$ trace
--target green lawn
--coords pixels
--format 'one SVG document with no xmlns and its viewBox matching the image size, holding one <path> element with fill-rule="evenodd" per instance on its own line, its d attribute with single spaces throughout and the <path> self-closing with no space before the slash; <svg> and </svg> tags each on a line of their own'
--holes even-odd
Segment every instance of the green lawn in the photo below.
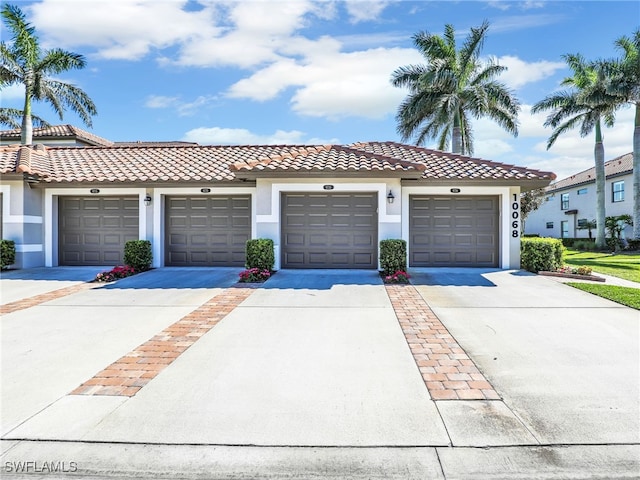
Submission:
<svg viewBox="0 0 640 480">
<path fill-rule="evenodd" d="M 627 306 L 635 309 L 640 310 L 640 289 L 626 287 L 598 284 L 583 283 L 573 282 L 566 283 L 573 287 L 602 297 Z"/>
<path fill-rule="evenodd" d="M 566 264 L 574 266 L 588 266 L 592 267 L 593 271 L 613 276 L 640 283 L 640 254 L 632 254 L 622 253 L 616 254 L 588 252 L 583 252 L 567 249 L 564 260 Z"/>
</svg>

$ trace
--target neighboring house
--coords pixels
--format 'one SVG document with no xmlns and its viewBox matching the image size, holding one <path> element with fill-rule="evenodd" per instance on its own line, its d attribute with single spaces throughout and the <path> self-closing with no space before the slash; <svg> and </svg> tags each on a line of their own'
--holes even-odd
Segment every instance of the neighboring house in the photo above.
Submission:
<svg viewBox="0 0 640 480">
<path fill-rule="evenodd" d="M 408 241 L 409 266 L 463 266 L 519 268 L 520 250 L 519 195 L 522 190 L 545 187 L 555 178 L 555 174 L 391 142 L 369 142 L 346 145 L 189 146 L 31 147 L 17 145 L 0 147 L 0 166 L 4 238 L 16 241 L 19 267 L 70 265 L 115 265 L 121 263 L 124 244 L 129 239 L 148 239 L 153 243 L 153 266 L 243 266 L 245 242 L 250 238 L 271 238 L 276 245 L 276 268 L 379 268 L 378 245 L 381 239 L 400 238 Z"/>
<path fill-rule="evenodd" d="M 33 128 L 33 143 L 48 146 L 74 146 L 78 147 L 93 146 L 113 146 L 114 142 L 101 137 L 71 125 L 58 125 L 49 127 Z M 5 145 L 20 144 L 21 140 L 21 129 L 0 131 L 0 145 Z"/>
<path fill-rule="evenodd" d="M 596 200 L 595 167 L 586 170 L 556 182 L 547 187 L 545 200 L 539 208 L 528 215 L 525 222 L 525 234 L 537 234 L 545 237 L 568 238 L 589 238 L 588 230 L 578 229 L 588 221 L 594 221 L 596 217 Z M 605 208 L 606 216 L 617 216 L 625 214 L 632 215 L 633 187 L 632 179 L 633 167 L 633 153 L 628 153 L 605 163 Z M 632 234 L 632 227 L 627 226 L 623 232 L 623 237 L 630 238 Z M 595 230 L 591 233 L 595 239 Z"/>
<path fill-rule="evenodd" d="M 114 146 L 175 146 L 186 145 L 195 146 L 199 144 L 192 142 L 174 141 L 152 142 L 144 141 L 122 142 L 113 142 L 89 132 L 71 125 L 58 125 L 54 126 L 38 128 L 33 129 L 33 140 L 34 144 L 41 144 L 47 146 L 74 146 L 78 147 L 95 146 L 109 147 Z M 21 129 L 0 131 L 0 145 L 9 145 L 20 144 L 21 140 Z"/>
</svg>

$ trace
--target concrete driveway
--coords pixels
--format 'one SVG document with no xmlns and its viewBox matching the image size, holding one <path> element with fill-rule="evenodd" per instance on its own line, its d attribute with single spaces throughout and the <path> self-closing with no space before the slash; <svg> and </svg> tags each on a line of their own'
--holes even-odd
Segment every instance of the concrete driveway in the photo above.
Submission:
<svg viewBox="0 0 640 480">
<path fill-rule="evenodd" d="M 467 355 L 502 398 L 494 400 L 431 400 L 428 360 L 409 347 L 414 334 L 397 320 L 403 316 L 374 271 L 281 271 L 257 290 L 233 289 L 239 269 L 197 269 L 165 268 L 77 292 L 2 316 L 2 474 L 61 476 L 211 478 L 635 478 L 640 470 L 639 313 L 544 278 L 513 271 L 421 270 L 412 273 L 417 298 L 421 295 Z M 111 390 L 129 361 L 152 366 L 132 389 Z M 183 333 L 201 318 L 217 315 L 220 321 Z M 52 291 L 51 280 L 33 280 L 33 292 Z M 16 292 L 10 275 L 3 276 L 1 289 Z M 180 347 L 176 354 L 157 347 L 164 342 Z M 43 471 L 44 460 L 56 463 L 58 472 Z"/>
</svg>

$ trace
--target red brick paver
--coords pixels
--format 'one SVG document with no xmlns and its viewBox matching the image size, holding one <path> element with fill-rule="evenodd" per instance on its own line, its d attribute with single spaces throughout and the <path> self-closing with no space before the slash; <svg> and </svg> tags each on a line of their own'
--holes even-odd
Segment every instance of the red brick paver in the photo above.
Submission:
<svg viewBox="0 0 640 480">
<path fill-rule="evenodd" d="M 472 399 L 485 400 L 500 399 L 501 398 L 431 309 L 416 289 L 410 285 L 384 285 L 402 329 L 429 393 L 434 400 L 457 399 Z"/>
<path fill-rule="evenodd" d="M 100 395 L 133 396 L 143 387 L 225 317 L 255 290 L 251 287 L 231 287 L 213 297 L 204 304 L 101 371 L 70 393 L 74 395 Z"/>
<path fill-rule="evenodd" d="M 35 306 L 50 301 L 76 293 L 85 290 L 96 288 L 99 284 L 89 283 L 80 283 L 82 284 L 73 285 L 31 297 L 8 303 L 0 306 L 0 315 L 3 315 Z"/>
</svg>

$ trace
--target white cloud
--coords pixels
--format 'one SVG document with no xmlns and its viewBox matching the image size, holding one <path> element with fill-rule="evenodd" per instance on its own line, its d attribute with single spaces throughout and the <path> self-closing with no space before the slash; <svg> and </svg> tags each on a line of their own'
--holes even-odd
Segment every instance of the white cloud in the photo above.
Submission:
<svg viewBox="0 0 640 480">
<path fill-rule="evenodd" d="M 269 134 L 258 134 L 245 129 L 240 129 L 216 127 L 201 127 L 186 132 L 183 138 L 184 141 L 196 142 L 205 145 L 267 145 L 290 144 L 317 144 L 338 143 L 338 140 L 334 138 L 329 140 L 317 138 L 313 138 L 305 139 L 305 133 L 300 131 L 294 130 L 289 131 L 279 130 Z"/>
<path fill-rule="evenodd" d="M 72 8 L 58 0 L 44 0 L 29 7 L 32 14 L 29 20 L 38 26 L 38 31 L 44 33 L 46 43 L 65 48 L 87 45 L 98 49 L 97 55 L 101 58 L 134 60 L 142 57 L 154 49 L 165 48 L 193 38 L 196 31 L 200 37 L 216 35 L 219 30 L 213 26 L 214 8 L 208 7 L 196 12 L 190 12 L 182 10 L 188 0 L 172 1 L 140 0 L 125 1 L 93 0 L 89 2 L 74 2 Z"/>
<path fill-rule="evenodd" d="M 389 81 L 391 72 L 399 66 L 420 61 L 420 55 L 411 49 L 385 49 L 381 48 L 349 53 L 328 50 L 299 62 L 289 59 L 277 62 L 234 84 L 229 90 L 228 95 L 235 98 L 249 98 L 262 101 L 273 98 L 287 88 L 294 87 L 295 91 L 291 99 L 292 109 L 301 115 L 317 117 L 339 118 L 350 117 L 380 118 L 395 111 L 406 92 L 391 85 Z"/>
<path fill-rule="evenodd" d="M 517 57 L 511 56 L 503 56 L 496 59 L 497 63 L 508 68 L 508 69 L 500 75 L 499 80 L 503 82 L 513 89 L 519 88 L 527 84 L 539 81 L 548 78 L 555 74 L 557 70 L 566 68 L 566 64 L 563 62 L 540 61 L 528 63 Z"/>
<path fill-rule="evenodd" d="M 167 108 L 173 106 L 175 106 L 178 101 L 179 97 L 171 97 L 155 95 L 150 95 L 145 102 L 145 106 L 149 108 L 159 109 L 160 108 Z"/>
<path fill-rule="evenodd" d="M 213 95 L 200 96 L 190 102 L 185 102 L 179 97 L 170 97 L 166 96 L 150 95 L 146 100 L 144 105 L 148 108 L 158 109 L 165 108 L 174 108 L 179 116 L 191 116 L 199 112 L 203 108 L 207 107 L 217 99 L 217 97 Z"/>
<path fill-rule="evenodd" d="M 350 0 L 344 3 L 350 17 L 350 21 L 353 23 L 376 20 L 390 2 L 382 0 Z"/>
</svg>

